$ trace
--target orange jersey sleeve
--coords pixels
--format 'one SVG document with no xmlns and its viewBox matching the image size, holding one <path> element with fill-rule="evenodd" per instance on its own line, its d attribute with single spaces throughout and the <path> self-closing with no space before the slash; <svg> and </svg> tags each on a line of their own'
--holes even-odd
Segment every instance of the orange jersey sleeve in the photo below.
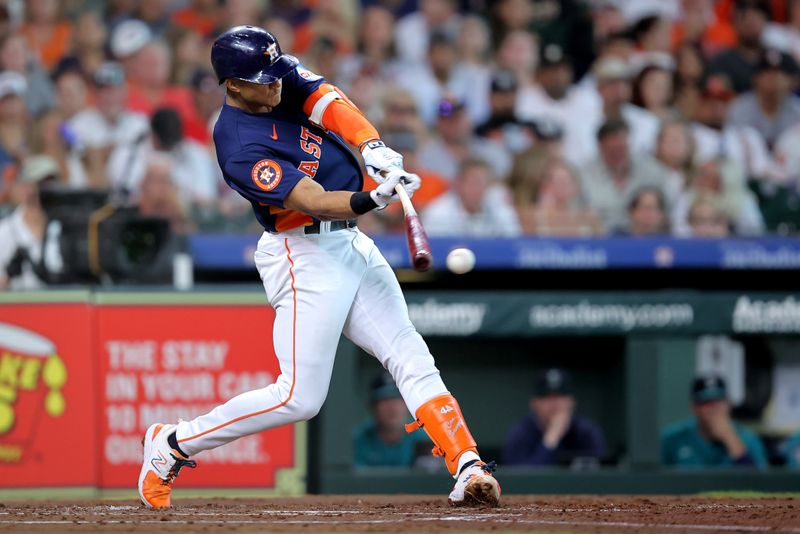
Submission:
<svg viewBox="0 0 800 534">
<path fill-rule="evenodd" d="M 322 85 L 307 98 L 303 107 L 304 112 L 308 115 L 311 122 L 341 136 L 344 140 L 353 145 L 358 146 L 369 140 L 379 139 L 380 137 L 376 129 L 361 112 L 353 102 L 336 87 L 327 83 Z"/>
</svg>

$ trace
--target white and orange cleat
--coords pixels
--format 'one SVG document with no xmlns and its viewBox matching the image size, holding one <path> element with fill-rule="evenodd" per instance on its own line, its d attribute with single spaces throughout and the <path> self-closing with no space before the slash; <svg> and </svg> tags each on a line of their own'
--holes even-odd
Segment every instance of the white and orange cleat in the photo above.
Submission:
<svg viewBox="0 0 800 534">
<path fill-rule="evenodd" d="M 487 463 L 478 460 L 465 466 L 458 475 L 455 485 L 449 496 L 449 503 L 454 506 L 489 506 L 494 507 L 498 506 L 501 492 L 500 485 L 492 474 L 495 469 L 495 462 Z"/>
<path fill-rule="evenodd" d="M 196 462 L 185 457 L 169 445 L 167 438 L 176 429 L 175 425 L 167 424 L 153 424 L 147 430 L 142 442 L 144 447 L 143 462 L 138 481 L 138 493 L 144 505 L 150 508 L 161 509 L 169 508 L 171 504 L 171 495 L 172 483 L 183 467 L 196 467 Z"/>
</svg>

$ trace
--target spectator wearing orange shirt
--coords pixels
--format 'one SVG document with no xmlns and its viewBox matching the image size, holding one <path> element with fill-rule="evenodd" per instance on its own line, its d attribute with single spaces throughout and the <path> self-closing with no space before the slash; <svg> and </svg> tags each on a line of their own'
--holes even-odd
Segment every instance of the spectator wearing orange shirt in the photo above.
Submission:
<svg viewBox="0 0 800 534">
<path fill-rule="evenodd" d="M 26 3 L 27 11 L 27 20 L 20 30 L 28 41 L 30 49 L 37 54 L 42 65 L 48 70 L 52 69 L 58 62 L 70 52 L 72 40 L 72 24 L 60 16 L 59 2 L 55 0 L 30 0 Z"/>
</svg>

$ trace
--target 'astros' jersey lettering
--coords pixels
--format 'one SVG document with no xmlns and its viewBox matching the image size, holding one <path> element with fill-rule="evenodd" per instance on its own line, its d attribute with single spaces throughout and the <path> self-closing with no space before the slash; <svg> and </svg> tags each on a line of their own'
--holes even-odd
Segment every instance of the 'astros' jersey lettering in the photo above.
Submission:
<svg viewBox="0 0 800 534">
<path fill-rule="evenodd" d="M 341 138 L 312 124 L 302 109 L 305 99 L 326 80 L 299 66 L 282 79 L 282 96 L 280 104 L 269 113 L 249 113 L 229 105 L 224 105 L 214 129 L 214 139 L 218 160 L 226 183 L 250 202 L 258 220 L 268 232 L 283 231 L 299 226 L 310 224 L 313 220 L 310 216 L 284 208 L 284 200 L 298 182 L 306 176 L 316 181 L 326 190 L 361 191 L 363 180 L 358 161 Z"/>
</svg>

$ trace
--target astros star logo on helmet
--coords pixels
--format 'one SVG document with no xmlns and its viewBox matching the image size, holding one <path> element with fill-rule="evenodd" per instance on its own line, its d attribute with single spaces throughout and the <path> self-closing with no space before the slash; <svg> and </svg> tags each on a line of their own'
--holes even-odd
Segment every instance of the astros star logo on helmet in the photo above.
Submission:
<svg viewBox="0 0 800 534">
<path fill-rule="evenodd" d="M 277 50 L 277 46 L 276 42 L 269 45 L 263 55 L 268 55 L 270 59 L 270 63 L 274 63 L 279 57 L 279 54 Z"/>
<path fill-rule="evenodd" d="M 272 160 L 265 159 L 258 162 L 253 166 L 251 173 L 252 180 L 258 188 L 264 191 L 272 191 L 279 184 L 282 177 L 282 169 L 278 163 Z"/>
</svg>

